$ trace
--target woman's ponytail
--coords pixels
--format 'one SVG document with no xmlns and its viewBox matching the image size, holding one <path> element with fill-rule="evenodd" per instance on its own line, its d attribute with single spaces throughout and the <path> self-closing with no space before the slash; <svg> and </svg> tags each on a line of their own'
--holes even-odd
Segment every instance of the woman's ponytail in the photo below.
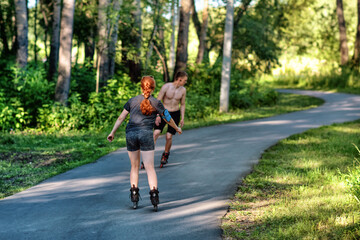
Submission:
<svg viewBox="0 0 360 240">
<path fill-rule="evenodd" d="M 154 110 L 149 100 L 150 95 L 151 93 L 155 88 L 155 81 L 153 77 L 149 76 L 144 76 L 141 81 L 141 88 L 144 95 L 144 99 L 141 103 L 140 106 L 141 112 L 145 115 L 151 115 Z"/>
</svg>

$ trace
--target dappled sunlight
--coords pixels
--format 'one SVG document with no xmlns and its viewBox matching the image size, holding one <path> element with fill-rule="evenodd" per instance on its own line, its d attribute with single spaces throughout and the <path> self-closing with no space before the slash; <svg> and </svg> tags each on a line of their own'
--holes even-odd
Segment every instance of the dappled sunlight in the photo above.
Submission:
<svg viewBox="0 0 360 240">
<path fill-rule="evenodd" d="M 44 182 L 36 186 L 7 198 L 8 199 L 16 200 L 20 200 L 24 203 L 32 203 L 47 202 L 57 199 L 55 200 L 74 198 L 78 198 L 90 196 L 92 195 L 103 194 L 104 192 L 99 186 L 103 187 L 121 183 L 128 182 L 128 176 L 120 176 L 112 175 L 107 177 L 94 177 L 73 179 L 59 180 Z"/>
<path fill-rule="evenodd" d="M 309 169 L 314 169 L 318 168 L 322 166 L 322 163 L 318 161 L 309 159 L 300 159 L 298 160 L 294 163 L 294 167 L 298 168 Z"/>
</svg>

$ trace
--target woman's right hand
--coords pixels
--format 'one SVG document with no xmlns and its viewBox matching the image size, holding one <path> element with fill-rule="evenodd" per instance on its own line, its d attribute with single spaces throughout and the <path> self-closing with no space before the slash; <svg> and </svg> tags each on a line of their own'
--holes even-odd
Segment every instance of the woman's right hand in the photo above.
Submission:
<svg viewBox="0 0 360 240">
<path fill-rule="evenodd" d="M 111 142 L 112 142 L 114 138 L 114 134 L 112 133 L 110 133 L 107 138 L 108 141 Z"/>
<path fill-rule="evenodd" d="M 177 129 L 177 132 L 180 134 L 182 134 L 182 130 L 179 126 Z"/>
</svg>

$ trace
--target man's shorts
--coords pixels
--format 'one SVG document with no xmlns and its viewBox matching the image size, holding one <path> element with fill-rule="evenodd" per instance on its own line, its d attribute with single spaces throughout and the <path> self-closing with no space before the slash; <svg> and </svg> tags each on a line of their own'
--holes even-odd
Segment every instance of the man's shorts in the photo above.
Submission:
<svg viewBox="0 0 360 240">
<path fill-rule="evenodd" d="M 177 125 L 179 124 L 180 120 L 180 110 L 173 112 L 169 112 L 172 118 L 176 124 Z M 161 117 L 161 124 L 160 122 L 159 126 L 154 125 L 154 129 L 156 130 L 157 129 L 161 131 L 162 132 L 166 124 L 166 123 Z M 168 124 L 167 132 L 172 133 L 170 134 L 174 135 L 176 134 L 176 130 L 172 127 L 169 125 Z"/>
<path fill-rule="evenodd" d="M 136 151 L 140 149 L 142 151 L 149 151 L 154 150 L 154 145 L 153 132 L 152 130 L 148 130 L 144 129 L 146 130 L 138 130 L 130 131 L 126 133 L 126 138 L 127 150 L 130 151 Z"/>
</svg>

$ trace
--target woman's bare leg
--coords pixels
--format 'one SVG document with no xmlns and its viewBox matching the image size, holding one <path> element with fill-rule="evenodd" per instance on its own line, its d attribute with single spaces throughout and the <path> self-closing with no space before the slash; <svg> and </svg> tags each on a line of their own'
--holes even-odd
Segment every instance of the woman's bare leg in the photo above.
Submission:
<svg viewBox="0 0 360 240">
<path fill-rule="evenodd" d="M 149 186 L 151 190 L 152 189 L 155 187 L 156 190 L 157 188 L 157 177 L 154 166 L 154 151 L 141 151 L 141 155 L 143 163 L 144 163 L 146 172 L 147 172 Z"/>
<path fill-rule="evenodd" d="M 130 180 L 131 188 L 134 184 L 136 188 L 137 187 L 138 187 L 139 174 L 140 158 L 140 150 L 136 151 L 128 151 L 128 153 L 131 163 Z"/>
</svg>

